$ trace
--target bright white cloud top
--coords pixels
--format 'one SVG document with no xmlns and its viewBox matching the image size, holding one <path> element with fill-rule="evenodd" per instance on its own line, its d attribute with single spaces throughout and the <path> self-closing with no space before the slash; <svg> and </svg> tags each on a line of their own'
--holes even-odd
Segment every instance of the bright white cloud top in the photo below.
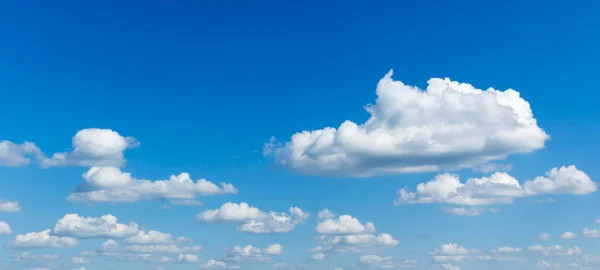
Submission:
<svg viewBox="0 0 600 270">
<path fill-rule="evenodd" d="M 481 165 L 493 160 L 503 159 L 512 154 L 530 153 L 542 148 L 550 137 L 538 125 L 528 102 L 522 98 L 517 91 L 510 89 L 503 91 L 492 89 L 480 90 L 469 84 L 456 82 L 449 79 L 432 78 L 428 82 L 427 88 L 423 90 L 392 79 L 392 70 L 378 82 L 376 93 L 378 97 L 376 102 L 365 107 L 371 117 L 361 125 L 347 120 L 337 128 L 332 127 L 296 133 L 282 146 L 274 150 L 276 162 L 297 172 L 317 175 L 370 176 L 379 173 L 396 173 L 437 171 L 441 169 L 456 169 Z"/>
<path fill-rule="evenodd" d="M 211 210 L 206 210 L 196 215 L 197 220 L 207 223 L 244 223 L 236 228 L 236 230 L 255 234 L 274 233 L 286 233 L 294 230 L 296 226 L 309 218 L 309 214 L 304 212 L 299 207 L 289 207 L 289 213 L 280 213 L 272 211 L 265 212 L 244 202 L 239 204 L 230 202 L 227 202 L 217 209 Z"/>
<path fill-rule="evenodd" d="M 221 183 L 218 185 L 205 179 L 200 179 L 196 181 L 192 180 L 190 175 L 186 172 L 176 175 L 171 175 L 168 180 L 157 180 L 155 181 L 133 178 L 130 173 L 123 172 L 117 167 L 93 167 L 83 174 L 84 182 L 78 186 L 68 199 L 74 201 L 101 202 L 133 202 L 143 200 L 163 199 L 182 200 L 191 200 L 199 196 L 209 196 L 229 194 L 235 194 L 239 191 L 232 184 L 226 183 Z"/>
<path fill-rule="evenodd" d="M 66 214 L 64 217 L 57 221 L 54 227 L 53 232 L 58 235 L 69 236 L 81 238 L 98 238 L 109 237 L 120 238 L 135 235 L 138 231 L 138 224 L 134 222 L 131 222 L 127 224 L 119 223 L 116 217 L 110 214 L 104 215 L 98 218 L 92 217 L 83 217 L 76 214 Z"/>
<path fill-rule="evenodd" d="M 80 166 L 122 166 L 125 164 L 124 151 L 128 149 L 135 148 L 140 145 L 135 138 L 122 136 L 117 132 L 109 129 L 89 128 L 78 131 L 72 139 L 72 152 L 62 152 L 53 154 L 51 157 L 42 159 L 41 167 L 47 167 L 71 165 Z"/>
<path fill-rule="evenodd" d="M 487 177 L 467 179 L 466 183 L 461 183 L 458 175 L 452 174 L 440 174 L 428 182 L 418 184 L 415 192 L 405 188 L 398 190 L 398 197 L 395 201 L 395 205 L 439 203 L 461 205 L 481 205 L 504 204 L 512 203 L 515 198 L 551 194 L 587 195 L 597 190 L 597 186 L 587 174 L 572 165 L 552 169 L 546 173 L 546 176 L 540 176 L 521 185 L 518 180 L 506 173 L 495 173 Z"/>
<path fill-rule="evenodd" d="M 50 234 L 52 230 L 48 230 L 50 229 L 39 232 L 32 232 L 24 234 L 18 234 L 13 241 L 9 242 L 8 246 L 19 248 L 59 248 L 72 247 L 76 246 L 80 243 L 77 239 L 70 237 L 61 237 Z"/>
</svg>

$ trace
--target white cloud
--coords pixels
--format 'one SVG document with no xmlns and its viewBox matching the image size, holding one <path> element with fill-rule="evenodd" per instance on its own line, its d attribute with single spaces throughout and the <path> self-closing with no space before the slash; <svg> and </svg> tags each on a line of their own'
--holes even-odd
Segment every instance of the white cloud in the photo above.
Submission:
<svg viewBox="0 0 600 270">
<path fill-rule="evenodd" d="M 365 224 L 361 224 L 359 220 L 349 215 L 340 215 L 337 219 L 333 218 L 328 218 L 320 221 L 315 229 L 316 232 L 320 234 L 335 234 L 339 235 L 358 234 L 372 233 L 376 231 L 373 223 L 369 222 Z"/>
<path fill-rule="evenodd" d="M 551 237 L 551 235 L 547 233 L 541 233 L 540 235 L 539 233 L 538 239 L 541 240 L 549 240 Z"/>
<path fill-rule="evenodd" d="M 189 200 L 193 199 L 197 196 L 208 196 L 228 194 L 235 194 L 239 191 L 232 184 L 226 183 L 216 184 L 204 179 L 193 181 L 188 173 L 182 173 L 178 175 L 171 175 L 168 180 L 159 180 L 155 181 L 133 178 L 130 173 L 122 172 L 118 167 L 91 167 L 82 177 L 86 180 L 75 189 L 68 199 L 73 201 L 112 202 L 133 202 L 141 200 L 163 199 L 184 200 Z"/>
<path fill-rule="evenodd" d="M 304 213 L 300 208 L 294 207 L 289 207 L 289 213 L 279 213 L 272 211 L 267 213 L 255 207 L 253 207 L 243 202 L 239 204 L 230 202 L 227 202 L 217 209 L 211 210 L 206 210 L 196 215 L 197 220 L 207 223 L 244 223 L 236 228 L 237 230 L 245 232 L 258 234 L 267 233 L 282 233 L 289 232 L 295 229 L 296 225 L 300 224 L 309 217 L 309 213 Z"/>
<path fill-rule="evenodd" d="M 14 253 L 10 256 L 12 261 L 17 262 L 23 262 L 42 261 L 51 261 L 58 260 L 59 256 L 55 254 L 51 254 L 35 255 L 28 252 L 21 252 L 17 253 Z"/>
<path fill-rule="evenodd" d="M 369 104 L 365 108 L 371 117 L 364 123 L 358 124 L 347 120 L 337 128 L 329 127 L 318 130 L 297 132 L 283 147 L 275 149 L 275 158 L 276 162 L 295 171 L 307 174 L 330 175 L 370 176 L 379 173 L 398 173 L 432 171 L 472 167 L 505 158 L 511 154 L 530 153 L 542 148 L 549 137 L 537 124 L 528 102 L 521 98 L 519 92 L 512 90 L 500 91 L 490 88 L 486 90 L 477 89 L 469 84 L 455 82 L 448 79 L 431 78 L 428 82 L 428 87 L 423 90 L 393 80 L 391 71 L 378 82 L 376 93 L 378 97 L 374 105 Z"/>
<path fill-rule="evenodd" d="M 228 265 L 226 262 L 214 260 L 209 260 L 207 263 L 202 265 L 201 268 L 211 269 L 218 268 L 240 268 L 237 266 Z"/>
<path fill-rule="evenodd" d="M 196 263 L 200 261 L 200 260 L 197 255 L 193 254 L 179 254 L 178 256 L 178 260 L 181 261 L 188 263 Z"/>
<path fill-rule="evenodd" d="M 400 262 L 393 261 L 391 257 L 382 257 L 375 255 L 371 254 L 368 254 L 360 256 L 358 263 L 363 265 L 367 265 L 376 268 L 388 269 L 405 268 L 414 268 L 417 264 L 415 260 L 407 260 Z"/>
<path fill-rule="evenodd" d="M 568 240 L 572 240 L 576 238 L 578 236 L 575 233 L 571 232 L 564 232 L 561 236 L 562 239 Z"/>
<path fill-rule="evenodd" d="M 564 249 L 561 245 L 557 245 L 543 246 L 538 244 L 533 246 L 528 247 L 528 250 L 532 252 L 547 256 L 554 254 L 563 250 Z"/>
<path fill-rule="evenodd" d="M 330 219 L 336 216 L 328 209 L 326 208 L 319 211 L 318 215 L 318 219 Z"/>
<path fill-rule="evenodd" d="M 265 253 L 271 255 L 278 255 L 282 253 L 283 253 L 283 248 L 281 244 L 274 244 L 269 246 L 265 249 Z"/>
<path fill-rule="evenodd" d="M 444 209 L 444 212 L 451 215 L 460 216 L 477 216 L 481 214 L 485 213 L 485 209 L 481 208 L 466 208 L 460 207 L 462 208 L 448 208 Z"/>
<path fill-rule="evenodd" d="M 62 237 L 50 235 L 51 230 L 46 230 L 39 232 L 32 232 L 24 234 L 20 234 L 16 235 L 15 239 L 8 244 L 10 246 L 20 248 L 41 248 L 45 247 L 54 248 L 73 247 L 78 245 L 78 240 L 74 238 L 70 237 Z"/>
<path fill-rule="evenodd" d="M 273 244 L 263 249 L 249 245 L 243 247 L 239 246 L 235 246 L 232 251 L 228 253 L 225 257 L 227 261 L 247 260 L 262 261 L 266 261 L 271 260 L 273 255 L 280 255 L 283 251 L 283 247 L 279 244 Z"/>
<path fill-rule="evenodd" d="M 10 226 L 7 222 L 1 221 L 0 222 L 0 235 L 5 235 L 12 234 L 12 231 Z"/>
<path fill-rule="evenodd" d="M 53 230 L 55 234 L 63 235 L 82 238 L 107 237 L 111 237 L 120 238 L 130 236 L 136 234 L 138 231 L 138 224 L 134 222 L 127 224 L 118 223 L 117 218 L 111 214 L 104 215 L 98 218 L 92 217 L 83 217 L 76 214 L 68 214 L 56 222 Z"/>
<path fill-rule="evenodd" d="M 459 176 L 452 174 L 439 174 L 429 182 L 417 184 L 416 192 L 412 192 L 405 188 L 398 191 L 398 198 L 394 201 L 395 205 L 439 203 L 462 205 L 484 205 L 513 203 L 514 198 L 550 194 L 586 195 L 596 191 L 596 185 L 588 175 L 571 165 L 566 167 L 554 168 L 547 172 L 545 177 L 540 176 L 521 185 L 519 181 L 506 173 L 495 173 L 487 177 L 468 179 L 464 184 L 460 182 Z"/>
<path fill-rule="evenodd" d="M 484 164 L 474 168 L 472 169 L 475 171 L 486 173 L 500 172 L 504 172 L 511 171 L 515 165 L 511 164 L 501 164 L 487 163 L 489 164 Z"/>
<path fill-rule="evenodd" d="M 549 268 L 560 269 L 560 264 L 552 264 L 546 261 L 542 260 L 536 264 L 537 269 L 538 268 Z"/>
<path fill-rule="evenodd" d="M 42 158 L 43 154 L 39 148 L 33 143 L 29 142 L 25 142 L 21 144 L 18 144 L 5 140 L 0 142 L 0 166 L 11 167 L 21 167 L 30 164 L 33 157 L 36 161 Z"/>
<path fill-rule="evenodd" d="M 492 250 L 493 253 L 517 253 L 522 251 L 522 248 L 506 246 L 502 246 L 497 249 Z"/>
<path fill-rule="evenodd" d="M 310 257 L 312 260 L 319 261 L 323 260 L 325 258 L 325 254 L 323 253 L 316 253 L 310 256 L 312 257 Z"/>
<path fill-rule="evenodd" d="M 182 246 L 175 244 L 169 244 L 167 245 L 135 245 L 127 246 L 126 249 L 127 251 L 135 253 L 190 253 L 197 252 L 203 249 L 201 245 L 186 246 Z"/>
<path fill-rule="evenodd" d="M 122 166 L 126 163 L 123 152 L 128 149 L 139 147 L 139 143 L 132 137 L 124 137 L 112 130 L 108 129 L 89 128 L 78 131 L 72 139 L 72 152 L 62 152 L 53 154 L 50 158 L 44 158 L 41 163 L 42 167 L 64 166 L 68 165 L 87 166 Z"/>
<path fill-rule="evenodd" d="M 73 257 L 71 262 L 74 264 L 84 264 L 89 263 L 89 261 L 82 257 Z"/>
<path fill-rule="evenodd" d="M 167 244 L 173 242 L 173 236 L 170 234 L 157 231 L 151 230 L 147 232 L 142 230 L 139 230 L 136 235 L 131 236 L 126 239 L 127 242 L 140 245 L 154 245 Z"/>
<path fill-rule="evenodd" d="M 462 261 L 468 257 L 473 254 L 479 253 L 479 251 L 472 249 L 468 249 L 457 244 L 447 243 L 449 244 L 442 244 L 439 249 L 437 249 L 433 252 L 431 254 L 434 260 L 438 262 L 458 262 Z"/>
<path fill-rule="evenodd" d="M 462 269 L 458 266 L 453 265 L 449 264 L 442 264 L 441 267 L 442 269 L 447 270 L 460 270 Z"/>
<path fill-rule="evenodd" d="M 18 212 L 22 210 L 18 202 L 14 201 L 10 201 L 0 200 L 0 212 Z"/>
<path fill-rule="evenodd" d="M 100 250 L 106 252 L 113 252 L 117 250 L 119 246 L 119 244 L 114 240 L 112 239 L 108 239 L 110 240 L 107 240 L 101 244 Z"/>
<path fill-rule="evenodd" d="M 587 238 L 600 238 L 600 230 L 598 229 L 589 229 L 585 228 L 582 232 L 583 236 Z"/>
</svg>

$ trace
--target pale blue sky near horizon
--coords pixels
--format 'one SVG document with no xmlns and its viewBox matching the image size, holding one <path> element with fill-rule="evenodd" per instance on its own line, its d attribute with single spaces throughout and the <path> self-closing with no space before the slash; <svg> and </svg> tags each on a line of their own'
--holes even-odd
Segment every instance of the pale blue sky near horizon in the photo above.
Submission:
<svg viewBox="0 0 600 270">
<path fill-rule="evenodd" d="M 268 262 L 230 261 L 244 269 L 270 269 L 275 261 L 312 269 L 371 269 L 356 263 L 361 255 L 372 253 L 398 260 L 417 260 L 416 270 L 441 266 L 429 254 L 442 244 L 453 243 L 485 253 L 502 246 L 522 247 L 521 262 L 473 260 L 449 263 L 465 269 L 533 269 L 539 260 L 565 265 L 574 261 L 598 268 L 582 256 L 537 256 L 526 249 L 536 244 L 582 247 L 585 255 L 600 255 L 600 239 L 583 237 L 583 228 L 600 229 L 597 191 L 584 196 L 550 195 L 518 198 L 511 204 L 484 206 L 501 210 L 474 216 L 453 216 L 443 212 L 450 204 L 421 204 L 394 206 L 397 190 L 431 180 L 439 171 L 380 175 L 364 178 L 309 175 L 289 169 L 262 155 L 263 144 L 273 136 L 284 144 L 297 132 L 338 126 L 347 119 L 360 124 L 370 118 L 363 106 L 375 102 L 377 83 L 392 68 L 394 79 L 425 89 L 430 78 L 447 78 L 483 89 L 514 89 L 529 103 L 538 126 L 550 136 L 544 147 L 529 154 L 513 154 L 494 163 L 514 165 L 508 173 L 523 182 L 541 176 L 554 167 L 574 165 L 596 182 L 600 176 L 597 134 L 600 130 L 597 84 L 600 41 L 600 18 L 596 14 L 600 4 L 593 1 L 264 1 L 180 1 L 168 3 L 157 1 L 4 1 L 0 6 L 0 141 L 33 142 L 47 155 L 68 150 L 77 131 L 88 128 L 112 129 L 123 136 L 135 137 L 141 146 L 124 151 L 126 163 L 121 169 L 139 179 L 167 179 L 170 175 L 188 172 L 192 178 L 234 184 L 239 194 L 200 197 L 203 206 L 169 205 L 169 200 L 146 200 L 128 203 L 78 203 L 65 199 L 82 182 L 87 166 L 62 166 L 44 169 L 34 163 L 16 168 L 0 166 L 0 200 L 18 201 L 23 210 L 16 213 L 0 212 L 0 221 L 8 222 L 14 233 L 0 236 L 0 269 L 24 269 L 46 266 L 39 262 L 16 262 L 9 257 L 16 252 L 60 255 L 56 269 L 154 269 L 157 265 L 171 269 L 196 269 L 211 259 L 220 260 L 234 245 L 251 245 L 263 248 L 279 242 L 285 251 Z M 57 220 L 72 212 L 90 218 L 112 213 L 122 223 L 136 222 L 145 230 L 155 230 L 192 239 L 204 249 L 197 253 L 200 263 L 158 263 L 143 261 L 124 261 L 108 257 L 89 257 L 88 265 L 72 265 L 70 260 L 84 249 L 95 249 L 108 238 L 82 239 L 77 247 L 20 249 L 6 245 L 18 235 L 53 228 Z M 373 222 L 379 233 L 388 233 L 400 242 L 397 246 L 355 253 L 326 252 L 324 261 L 311 261 L 318 212 L 325 207 L 337 215 L 348 214 L 363 222 Z M 265 211 L 285 212 L 293 205 L 312 215 L 290 232 L 279 234 L 253 234 L 236 231 L 237 224 L 204 224 L 194 219 L 201 211 L 218 208 L 226 202 L 247 203 Z M 463 179 L 490 175 L 467 168 L 455 171 Z M 561 232 L 576 232 L 576 240 L 559 239 Z M 538 233 L 551 233 L 551 240 L 537 241 Z M 551 196 L 555 203 L 538 203 Z"/>
</svg>

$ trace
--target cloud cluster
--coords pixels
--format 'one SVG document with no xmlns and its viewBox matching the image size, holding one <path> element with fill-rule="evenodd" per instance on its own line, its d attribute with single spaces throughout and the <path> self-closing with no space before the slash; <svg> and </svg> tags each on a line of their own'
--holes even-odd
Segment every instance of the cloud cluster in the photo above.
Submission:
<svg viewBox="0 0 600 270">
<path fill-rule="evenodd" d="M 53 230 L 56 235 L 68 236 L 80 238 L 120 238 L 134 235 L 134 234 L 138 233 L 139 227 L 137 223 L 133 222 L 126 224 L 118 223 L 117 217 L 109 214 L 97 218 L 93 217 L 84 217 L 77 214 L 67 214 L 56 222 Z"/>
<path fill-rule="evenodd" d="M 239 246 L 235 246 L 229 253 L 225 255 L 225 260 L 228 261 L 250 260 L 255 261 L 267 261 L 272 260 L 272 256 L 279 255 L 283 253 L 283 249 L 282 245 L 278 244 L 273 244 L 263 249 L 249 245 L 243 247 Z"/>
<path fill-rule="evenodd" d="M 255 207 L 251 206 L 244 202 L 237 204 L 238 203 L 227 202 L 217 209 L 203 211 L 196 216 L 197 220 L 207 223 L 244 223 L 237 227 L 237 230 L 245 232 L 257 234 L 272 233 L 285 233 L 294 230 L 296 226 L 308 218 L 310 214 L 303 212 L 299 207 L 289 207 L 289 213 L 280 213 L 272 211 L 267 213 Z"/>
<path fill-rule="evenodd" d="M 480 205 L 505 204 L 512 203 L 515 198 L 549 194 L 559 194 L 586 195 L 596 191 L 597 186 L 588 175 L 571 165 L 552 169 L 546 173 L 546 176 L 539 176 L 532 180 L 526 181 L 522 186 L 518 180 L 506 173 L 495 173 L 487 177 L 467 179 L 466 183 L 461 183 L 458 175 L 450 174 L 439 174 L 433 179 L 428 182 L 418 184 L 415 193 L 406 188 L 400 189 L 397 198 L 394 205 L 413 204 L 423 204 L 438 203 L 475 206 Z"/>
<path fill-rule="evenodd" d="M 375 104 L 369 104 L 364 108 L 371 116 L 366 122 L 359 124 L 347 120 L 337 128 L 329 127 L 317 130 L 297 132 L 284 145 L 273 150 L 275 143 L 269 142 L 270 150 L 274 152 L 276 162 L 295 171 L 306 174 L 321 175 L 369 176 L 379 173 L 399 173 L 432 171 L 473 167 L 506 157 L 511 154 L 530 153 L 544 147 L 545 141 L 550 138 L 538 125 L 528 102 L 521 97 L 518 91 L 510 89 L 503 91 L 493 89 L 481 90 L 465 83 L 460 83 L 446 79 L 433 78 L 429 80 L 427 88 L 423 90 L 392 79 L 393 72 L 389 71 L 379 82 L 376 89 L 377 97 Z"/>
<path fill-rule="evenodd" d="M 22 210 L 18 202 L 14 201 L 12 201 L 0 200 L 0 212 L 18 212 Z"/>
<path fill-rule="evenodd" d="M 239 191 L 231 184 L 227 183 L 216 184 L 204 179 L 193 181 L 188 173 L 182 173 L 178 175 L 171 175 L 168 180 L 159 180 L 155 181 L 133 178 L 130 173 L 122 172 L 118 167 L 93 167 L 83 174 L 84 182 L 78 186 L 68 199 L 74 201 L 101 202 L 133 202 L 141 200 L 162 199 L 185 200 L 189 200 L 193 199 L 197 196 L 207 196 L 227 194 L 235 194 Z"/>
<path fill-rule="evenodd" d="M 43 158 L 43 154 L 39 148 L 33 143 L 29 142 L 25 142 L 21 144 L 18 144 L 5 140 L 0 142 L 0 166 L 11 167 L 19 167 L 27 165 L 31 163 L 32 159 L 39 160 Z"/>
<path fill-rule="evenodd" d="M 362 265 L 366 265 L 375 268 L 387 269 L 410 268 L 415 268 L 417 264 L 416 260 L 407 260 L 400 262 L 393 261 L 391 257 L 383 257 L 371 254 L 368 254 L 360 256 L 358 263 Z"/>
<path fill-rule="evenodd" d="M 317 234 L 316 239 L 318 247 L 311 251 L 318 252 L 322 250 L 333 252 L 358 252 L 366 248 L 381 247 L 390 247 L 397 246 L 399 242 L 390 235 L 385 233 L 377 235 L 375 225 L 371 222 L 361 223 L 358 219 L 348 215 L 342 215 L 336 218 L 329 210 L 325 209 L 318 213 L 321 219 L 315 228 Z"/>
<path fill-rule="evenodd" d="M 8 245 L 12 247 L 21 248 L 57 248 L 72 247 L 77 246 L 79 242 L 77 239 L 70 237 L 61 237 L 50 234 L 52 230 L 48 230 L 50 229 L 39 232 L 32 232 L 24 234 L 20 234 L 16 235 L 15 239 L 11 241 Z"/>
<path fill-rule="evenodd" d="M 474 254 L 478 254 L 480 252 L 475 249 L 468 249 L 457 244 L 447 243 L 449 244 L 441 244 L 440 248 L 431 253 L 433 259 L 438 262 L 445 262 L 443 263 L 452 262 L 459 262 L 469 258 Z"/>
<path fill-rule="evenodd" d="M 132 137 L 125 137 L 114 131 L 109 129 L 89 128 L 78 131 L 72 139 L 72 151 L 55 153 L 51 157 L 45 158 L 41 161 L 41 167 L 47 167 L 72 165 L 79 166 L 123 166 L 125 163 L 124 152 L 125 150 L 138 147 L 139 143 Z"/>
</svg>

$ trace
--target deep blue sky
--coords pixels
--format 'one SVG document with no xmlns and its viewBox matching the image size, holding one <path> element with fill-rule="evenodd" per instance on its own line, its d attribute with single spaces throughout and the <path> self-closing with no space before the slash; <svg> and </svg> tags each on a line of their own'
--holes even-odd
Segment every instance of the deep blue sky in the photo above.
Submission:
<svg viewBox="0 0 600 270">
<path fill-rule="evenodd" d="M 574 164 L 595 180 L 600 173 L 597 167 L 600 110 L 597 105 L 600 55 L 600 3 L 593 1 L 226 1 L 37 1 L 4 1 L 0 6 L 0 141 L 33 142 L 48 154 L 67 150 L 76 131 L 93 127 L 115 130 L 125 136 L 134 136 L 142 147 L 126 152 L 127 171 L 143 179 L 166 179 L 169 175 L 187 171 L 195 178 L 232 182 L 240 191 L 239 195 L 203 199 L 206 206 L 160 209 L 163 202 L 88 206 L 64 200 L 80 182 L 84 167 L 41 169 L 34 165 L 23 168 L 0 168 L 0 199 L 19 201 L 24 210 L 15 214 L 0 213 L 0 219 L 9 222 L 15 233 L 20 234 L 48 229 L 67 212 L 96 217 L 110 212 L 124 222 L 132 220 L 146 227 L 196 239 L 206 247 L 199 255 L 202 260 L 219 259 L 223 248 L 249 244 L 265 246 L 279 241 L 286 248 L 284 261 L 309 264 L 309 269 L 355 268 L 357 255 L 335 255 L 316 263 L 308 260 L 318 210 L 327 207 L 337 214 L 348 213 L 364 222 L 373 221 L 380 232 L 387 232 L 400 240 L 400 245 L 383 253 L 396 259 L 419 259 L 419 270 L 430 266 L 428 253 L 443 243 L 454 243 L 483 250 L 505 245 L 529 247 L 538 233 L 547 231 L 557 236 L 568 229 L 577 232 L 594 226 L 598 195 L 560 198 L 555 204 L 535 204 L 533 199 L 505 207 L 498 213 L 473 217 L 456 217 L 443 214 L 439 205 L 391 206 L 397 189 L 430 180 L 436 173 L 393 175 L 371 179 L 342 179 L 301 175 L 285 170 L 260 154 L 263 145 L 272 135 L 284 142 L 295 132 L 339 126 L 345 119 L 361 123 L 369 117 L 362 106 L 374 102 L 376 83 L 392 68 L 395 79 L 424 88 L 429 77 L 446 77 L 481 88 L 515 89 L 530 103 L 538 124 L 551 136 L 545 148 L 530 155 L 512 155 L 506 163 L 515 164 L 511 175 L 523 180 L 538 176 L 553 167 Z M 258 236 L 235 232 L 234 226 L 206 226 L 192 221 L 200 210 L 217 208 L 226 201 L 245 202 L 265 210 L 286 211 L 289 206 L 299 206 L 314 217 L 291 234 Z M 577 245 L 592 252 L 600 252 L 593 240 L 581 238 Z M 67 261 L 80 250 L 64 251 L 48 251 L 63 254 Z M 530 269 L 536 260 L 532 260 L 518 269 Z M 466 263 L 462 269 L 478 269 L 476 264 Z M 9 242 L 13 236 L 0 236 L 0 242 Z M 92 261 L 88 269 L 102 269 Z M 82 246 L 97 246 L 93 239 Z M 189 269 L 178 264 L 171 269 Z M 475 173 L 464 170 L 465 178 Z M 120 265 L 122 270 L 137 267 Z"/>
</svg>

